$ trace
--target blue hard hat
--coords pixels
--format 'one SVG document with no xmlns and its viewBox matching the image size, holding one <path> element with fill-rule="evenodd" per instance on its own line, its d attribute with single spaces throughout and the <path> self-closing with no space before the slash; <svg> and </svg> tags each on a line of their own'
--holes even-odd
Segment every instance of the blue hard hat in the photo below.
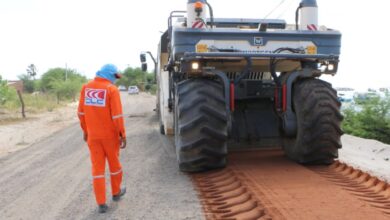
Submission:
<svg viewBox="0 0 390 220">
<path fill-rule="evenodd" d="M 101 68 L 96 74 L 96 76 L 110 80 L 113 84 L 117 78 L 120 78 L 119 71 L 117 67 L 113 64 L 105 64 L 105 65 L 101 67 Z"/>
<path fill-rule="evenodd" d="M 205 3 L 205 0 L 188 0 L 188 5 L 189 3 L 193 3 L 200 2 Z"/>
</svg>

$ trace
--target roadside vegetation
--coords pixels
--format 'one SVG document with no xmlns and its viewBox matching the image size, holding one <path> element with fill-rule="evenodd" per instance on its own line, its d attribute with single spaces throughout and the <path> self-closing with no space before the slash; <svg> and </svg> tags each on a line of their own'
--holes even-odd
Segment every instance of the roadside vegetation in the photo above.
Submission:
<svg viewBox="0 0 390 220">
<path fill-rule="evenodd" d="M 3 80 L 1 74 L 0 77 L 0 107 L 5 105 L 6 104 L 11 100 L 15 99 L 17 95 L 15 90 L 14 89 L 7 86 L 7 81 Z"/>
<path fill-rule="evenodd" d="M 25 111 L 27 116 L 32 113 L 37 113 L 45 111 L 51 111 L 57 108 L 65 105 L 71 102 L 77 101 L 78 96 L 82 85 L 88 80 L 75 70 L 60 68 L 54 68 L 50 69 L 39 78 L 37 78 L 36 65 L 32 64 L 27 67 L 26 73 L 19 75 L 18 77 L 23 83 L 23 91 L 22 95 L 25 107 Z M 16 115 L 21 115 L 22 109 L 22 105 L 17 92 L 13 87 L 7 85 L 7 81 L 3 79 L 0 74 L 0 121 L 8 120 L 11 118 L 15 118 Z M 149 92 L 155 95 L 157 86 L 155 81 L 154 74 L 144 72 L 139 68 L 133 68 L 129 67 L 122 72 L 123 77 L 116 82 L 117 86 L 121 85 L 127 87 L 136 85 L 141 91 Z"/>
<path fill-rule="evenodd" d="M 151 94 L 155 94 L 156 92 L 157 86 L 155 80 L 154 74 L 152 73 L 143 72 L 140 68 L 133 68 L 129 67 L 124 70 L 122 74 L 122 78 L 117 81 L 116 85 L 120 86 L 121 85 L 126 87 L 127 88 L 130 86 L 137 86 L 141 91 L 150 92 Z"/>
<path fill-rule="evenodd" d="M 17 76 L 23 83 L 23 92 L 22 96 L 24 103 L 26 115 L 30 113 L 36 113 L 46 111 L 51 111 L 56 108 L 76 100 L 82 85 L 87 79 L 76 71 L 62 68 L 54 68 L 49 70 L 38 79 L 36 79 L 36 70 L 34 64 L 28 66 L 27 73 Z M 7 86 L 7 81 L 3 80 L 0 75 L 0 120 L 5 120 L 12 116 L 6 117 L 11 114 L 14 118 L 16 113 L 21 113 L 22 104 L 18 96 L 17 92 L 13 87 Z"/>
<path fill-rule="evenodd" d="M 390 95 L 388 92 L 385 97 L 374 96 L 363 99 L 358 97 L 354 99 L 354 104 L 352 104 L 348 107 L 343 110 L 344 117 L 345 117 L 343 122 L 342 127 L 345 133 L 364 138 L 373 139 L 389 144 L 390 144 Z"/>
</svg>

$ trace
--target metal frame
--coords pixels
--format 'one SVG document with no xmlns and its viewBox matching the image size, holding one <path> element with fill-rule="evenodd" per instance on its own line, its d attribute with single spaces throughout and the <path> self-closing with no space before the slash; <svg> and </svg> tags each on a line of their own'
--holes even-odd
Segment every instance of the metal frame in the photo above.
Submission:
<svg viewBox="0 0 390 220">
<path fill-rule="evenodd" d="M 225 57 L 234 58 L 278 58 L 303 60 L 306 59 L 324 60 L 333 61 L 338 61 L 338 56 L 331 54 L 330 55 L 324 54 L 317 54 L 313 55 L 305 54 L 294 54 L 266 53 L 268 54 L 262 53 L 248 53 L 226 52 L 214 52 L 204 53 L 186 52 L 183 57 L 182 60 L 189 61 L 187 60 L 197 59 L 204 58 L 202 59 L 211 58 L 221 58 Z"/>
<path fill-rule="evenodd" d="M 274 74 L 273 77 L 278 89 L 283 83 L 288 88 L 285 92 L 286 102 L 286 110 L 278 112 L 280 117 L 285 135 L 291 137 L 296 135 L 297 129 L 297 119 L 293 110 L 292 91 L 293 85 L 298 78 L 316 77 L 322 74 L 333 74 L 337 72 L 341 45 L 341 33 L 337 31 L 329 29 L 322 31 L 284 30 L 285 24 L 284 20 L 266 19 L 214 19 L 213 26 L 221 28 L 198 29 L 184 28 L 177 26 L 173 26 L 173 18 L 179 18 L 179 22 L 186 22 L 183 14 L 187 11 L 173 11 L 168 18 L 168 29 L 162 37 L 161 43 L 161 47 L 166 49 L 170 53 L 168 62 L 164 69 L 169 72 L 169 93 L 168 106 L 171 111 L 174 98 L 172 91 L 176 82 L 189 77 L 203 77 L 218 78 L 223 82 L 226 102 L 226 109 L 230 117 L 232 117 L 230 109 L 230 86 L 231 82 L 226 73 L 220 70 L 206 67 L 202 68 L 199 72 L 191 75 L 185 75 L 186 71 L 182 69 L 192 61 L 198 61 L 219 60 L 223 61 L 238 60 L 246 60 L 247 64 L 242 70 L 242 76 L 233 82 L 236 86 L 244 76 L 252 70 L 252 63 L 256 60 L 281 60 L 300 61 L 302 69 L 287 73 L 286 77 L 282 77 L 284 82 L 280 83 L 281 78 Z M 233 50 L 230 52 L 210 52 L 200 53 L 196 52 L 196 45 L 202 40 L 210 40 L 221 41 L 225 40 L 236 41 L 247 41 L 250 47 L 260 46 L 254 43 L 254 38 L 261 38 L 263 45 L 267 45 L 269 41 L 282 43 L 287 42 L 285 47 L 289 47 L 288 42 L 292 42 L 295 46 L 299 42 L 310 42 L 317 47 L 317 54 L 308 54 L 293 52 L 278 53 L 276 49 L 274 53 L 264 53 L 253 51 L 245 51 Z M 272 31 L 256 29 L 242 31 L 238 26 L 249 26 L 253 28 L 257 25 L 259 26 L 264 23 L 271 24 L 268 28 L 273 29 Z M 333 64 L 333 69 L 320 70 L 318 65 L 328 65 Z M 231 129 L 232 119 L 229 118 L 229 132 Z"/>
</svg>

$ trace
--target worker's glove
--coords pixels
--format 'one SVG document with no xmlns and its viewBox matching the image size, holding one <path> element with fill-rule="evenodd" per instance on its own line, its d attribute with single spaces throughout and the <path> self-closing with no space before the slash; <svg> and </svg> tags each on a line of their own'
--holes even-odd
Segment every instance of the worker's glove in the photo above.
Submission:
<svg viewBox="0 0 390 220">
<path fill-rule="evenodd" d="M 127 143 L 126 138 L 127 137 L 121 137 L 120 140 L 120 148 L 122 149 L 126 148 Z"/>
<path fill-rule="evenodd" d="M 84 133 L 83 138 L 86 143 L 88 139 L 88 134 L 86 133 Z"/>
</svg>

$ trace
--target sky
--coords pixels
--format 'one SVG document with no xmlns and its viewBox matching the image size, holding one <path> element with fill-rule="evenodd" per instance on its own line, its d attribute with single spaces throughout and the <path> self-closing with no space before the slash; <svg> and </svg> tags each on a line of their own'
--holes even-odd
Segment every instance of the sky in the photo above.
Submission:
<svg viewBox="0 0 390 220">
<path fill-rule="evenodd" d="M 100 67 L 107 63 L 114 63 L 122 70 L 129 66 L 134 67 L 140 67 L 139 54 L 143 51 L 150 51 L 156 56 L 158 42 L 162 32 L 166 30 L 169 13 L 174 10 L 185 10 L 187 0 L 169 0 L 165 1 L 147 0 L 138 1 L 126 0 L 0 0 L 0 74 L 3 78 L 11 80 L 16 79 L 18 75 L 26 73 L 27 66 L 34 63 L 38 70 L 38 75 L 41 75 L 51 68 L 66 66 L 92 78 Z M 387 68 L 390 35 L 388 25 L 390 18 L 390 13 L 387 7 L 388 3 L 384 0 L 358 1 L 317 0 L 319 8 L 319 24 L 341 31 L 343 35 L 339 71 L 335 76 L 324 78 L 337 87 L 369 88 L 390 87 L 390 72 Z M 295 10 L 301 0 L 242 0 L 238 1 L 226 0 L 208 0 L 214 10 L 214 17 L 249 18 L 264 18 L 271 12 L 267 18 L 277 18 L 284 19 L 289 23 L 294 23 Z M 148 66 L 153 67 L 152 62 Z"/>
</svg>

